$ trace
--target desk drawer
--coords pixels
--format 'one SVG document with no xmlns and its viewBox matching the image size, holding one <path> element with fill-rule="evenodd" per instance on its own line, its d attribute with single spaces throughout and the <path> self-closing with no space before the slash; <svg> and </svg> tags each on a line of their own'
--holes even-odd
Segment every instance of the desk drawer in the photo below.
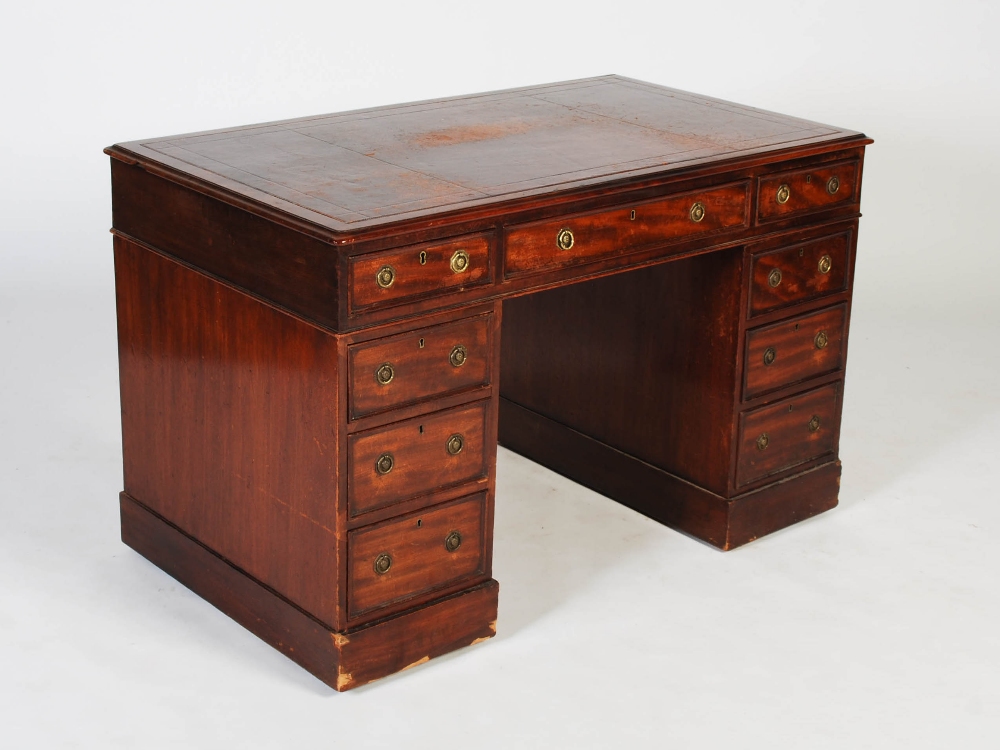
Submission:
<svg viewBox="0 0 1000 750">
<path fill-rule="evenodd" d="M 490 383 L 493 315 L 487 314 L 476 317 L 416 330 L 399 335 L 351 346 L 349 350 L 349 386 L 351 419 L 434 397 Z"/>
<path fill-rule="evenodd" d="M 350 262 L 350 299 L 352 311 L 379 306 L 387 306 L 421 296 L 432 296 L 486 283 L 491 280 L 491 239 L 485 235 L 472 235 L 445 242 L 421 244 L 353 258 Z"/>
<path fill-rule="evenodd" d="M 812 377 L 837 370 L 843 366 L 843 349 L 846 314 L 846 305 L 840 305 L 813 313 L 795 317 L 779 323 L 747 331 L 744 398 L 751 398 L 781 387 Z"/>
<path fill-rule="evenodd" d="M 753 256 L 750 296 L 750 313 L 755 315 L 845 290 L 848 278 L 847 271 L 851 233 L 845 233 L 759 254 Z"/>
<path fill-rule="evenodd" d="M 506 277 L 578 264 L 657 245 L 668 241 L 679 240 L 744 226 L 748 223 L 749 183 L 742 182 L 719 187 L 685 193 L 647 202 L 627 205 L 617 209 L 551 220 L 509 228 L 506 233 L 504 272 Z"/>
<path fill-rule="evenodd" d="M 840 385 L 839 381 L 746 413 L 741 416 L 736 483 L 741 486 L 775 473 L 788 469 L 836 450 Z"/>
<path fill-rule="evenodd" d="M 857 183 L 858 161 L 852 161 L 828 165 L 822 165 L 817 168 L 779 173 L 759 178 L 757 217 L 759 221 L 777 220 L 796 213 L 820 210 L 837 204 L 854 202 Z"/>
<path fill-rule="evenodd" d="M 351 618 L 406 600 L 423 596 L 464 579 L 484 573 L 484 532 L 487 493 L 480 493 L 449 504 L 352 531 L 348 535 L 348 611 Z"/>
<path fill-rule="evenodd" d="M 350 436 L 348 440 L 348 507 L 351 517 L 438 489 L 485 477 L 487 473 L 486 416 L 489 401 L 481 401 L 475 404 L 439 412 Z"/>
</svg>

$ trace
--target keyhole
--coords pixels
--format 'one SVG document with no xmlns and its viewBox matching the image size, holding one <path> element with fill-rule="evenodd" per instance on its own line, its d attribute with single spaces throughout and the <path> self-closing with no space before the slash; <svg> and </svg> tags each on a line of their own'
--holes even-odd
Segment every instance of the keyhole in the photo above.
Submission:
<svg viewBox="0 0 1000 750">
<path fill-rule="evenodd" d="M 630 220 L 634 221 L 636 217 L 636 211 L 633 209 L 630 214 Z"/>
<path fill-rule="evenodd" d="M 789 405 L 788 410 L 790 412 L 794 411 L 793 410 L 793 406 L 791 405 Z"/>
<path fill-rule="evenodd" d="M 423 349 L 425 345 L 425 341 L 424 338 L 420 338 L 418 342 L 419 346 L 419 348 Z"/>
<path fill-rule="evenodd" d="M 811 175 L 807 175 L 806 180 L 807 183 L 811 183 Z"/>
<path fill-rule="evenodd" d="M 421 527 L 422 525 L 422 519 L 418 519 L 417 522 L 417 527 Z"/>
<path fill-rule="evenodd" d="M 799 254 L 800 257 L 803 257 L 804 255 L 804 249 L 800 249 Z"/>
<path fill-rule="evenodd" d="M 799 328 L 799 324 L 795 324 L 794 329 L 796 332 Z"/>
<path fill-rule="evenodd" d="M 427 259 L 427 255 L 426 251 L 421 251 L 419 254 L 419 263 L 422 265 L 426 264 Z"/>
<path fill-rule="evenodd" d="M 422 434 L 423 434 L 424 430 L 424 426 L 420 424 L 419 429 L 419 433 Z"/>
</svg>

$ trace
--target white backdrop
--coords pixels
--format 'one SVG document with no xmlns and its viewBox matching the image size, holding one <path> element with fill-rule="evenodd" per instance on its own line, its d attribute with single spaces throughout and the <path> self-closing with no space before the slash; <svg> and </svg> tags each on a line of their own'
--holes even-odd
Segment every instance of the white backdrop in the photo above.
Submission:
<svg viewBox="0 0 1000 750">
<path fill-rule="evenodd" d="M 1000 310 L 996 196 L 1000 182 L 1000 10 L 990 2 L 587 2 L 423 3 L 175 2 L 21 3 L 3 12 L 0 242 L 0 744 L 12 747 L 286 747 L 291 746 L 524 747 L 997 747 L 1000 641 L 997 460 L 1000 449 L 997 334 Z M 604 74 L 611 72 L 854 129 L 876 139 L 867 152 L 842 444 L 843 482 L 839 509 L 726 555 L 689 540 L 501 449 L 499 460 L 495 576 L 502 583 L 499 634 L 493 641 L 348 694 L 336 695 L 119 543 L 116 496 L 121 484 L 108 161 L 100 150 L 112 142 Z"/>
</svg>

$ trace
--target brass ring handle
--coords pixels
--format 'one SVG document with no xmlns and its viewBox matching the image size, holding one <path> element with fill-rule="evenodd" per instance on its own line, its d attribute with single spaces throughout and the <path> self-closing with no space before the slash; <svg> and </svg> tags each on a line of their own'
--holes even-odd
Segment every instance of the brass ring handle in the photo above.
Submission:
<svg viewBox="0 0 1000 750">
<path fill-rule="evenodd" d="M 568 250 L 573 247 L 575 240 L 572 230 L 565 228 L 558 232 L 556 240 L 557 247 L 562 250 Z"/>
<path fill-rule="evenodd" d="M 457 250 L 452 256 L 450 262 L 450 267 L 453 273 L 457 274 L 464 272 L 468 269 L 470 262 L 470 258 L 467 252 L 463 250 Z"/>
<path fill-rule="evenodd" d="M 454 552 L 461 546 L 462 540 L 461 534 L 457 531 L 451 531 L 445 539 L 445 547 L 448 552 Z"/>
<path fill-rule="evenodd" d="M 449 360 L 450 364 L 454 367 L 461 367 L 467 362 L 467 351 L 465 346 L 461 345 L 457 345 L 450 351 Z"/>
<path fill-rule="evenodd" d="M 375 376 L 377 382 L 381 385 L 387 385 L 394 379 L 394 369 L 390 363 L 385 363 L 377 369 Z"/>
<path fill-rule="evenodd" d="M 458 455 L 464 448 L 464 437 L 460 434 L 452 434 L 449 438 L 446 444 L 446 449 L 451 456 Z"/>
<path fill-rule="evenodd" d="M 383 575 L 389 571 L 392 563 L 392 559 L 390 555 L 386 553 L 382 553 L 377 556 L 373 565 L 374 570 L 377 575 Z"/>
<path fill-rule="evenodd" d="M 818 263 L 818 269 L 821 274 L 825 274 L 829 273 L 832 267 L 832 259 L 830 255 L 823 255 L 820 259 Z"/>
<path fill-rule="evenodd" d="M 789 185 L 785 184 L 781 184 L 777 190 L 776 197 L 776 201 L 780 204 L 786 204 L 790 198 L 791 193 Z"/>
<path fill-rule="evenodd" d="M 706 214 L 706 209 L 703 203 L 699 201 L 694 203 L 689 210 L 689 216 L 692 222 L 699 223 L 704 219 Z"/>
<path fill-rule="evenodd" d="M 816 334 L 814 341 L 815 347 L 820 350 L 826 347 L 828 343 L 828 333 L 824 330 Z"/>
<path fill-rule="evenodd" d="M 819 430 L 821 423 L 820 417 L 814 414 L 807 425 L 809 431 L 814 433 Z"/>
<path fill-rule="evenodd" d="M 763 362 L 765 366 L 770 366 L 775 361 L 776 357 L 776 351 L 774 347 L 768 347 L 765 351 L 763 355 Z"/>
<path fill-rule="evenodd" d="M 380 288 L 387 289 L 393 285 L 395 278 L 395 269 L 391 266 L 387 265 L 382 267 L 381 267 L 376 275 L 376 280 L 377 284 Z"/>
<path fill-rule="evenodd" d="M 394 459 L 392 454 L 387 452 L 382 454 L 377 460 L 375 464 L 376 471 L 378 475 L 385 475 L 390 473 L 394 466 Z"/>
<path fill-rule="evenodd" d="M 779 286 L 782 280 L 782 273 L 780 269 L 773 269 L 770 273 L 768 277 L 768 282 L 770 287 L 775 288 Z"/>
<path fill-rule="evenodd" d="M 769 437 L 767 433 L 763 433 L 756 439 L 756 446 L 758 450 L 763 451 L 768 447 L 769 443 Z"/>
<path fill-rule="evenodd" d="M 834 175 L 827 181 L 826 188 L 828 193 L 832 195 L 836 194 L 840 188 L 840 182 L 838 177 Z"/>
</svg>

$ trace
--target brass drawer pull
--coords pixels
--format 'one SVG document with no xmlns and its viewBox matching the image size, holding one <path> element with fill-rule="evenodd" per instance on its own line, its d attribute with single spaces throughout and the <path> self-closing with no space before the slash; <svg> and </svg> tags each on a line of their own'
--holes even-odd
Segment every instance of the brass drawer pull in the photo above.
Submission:
<svg viewBox="0 0 1000 750">
<path fill-rule="evenodd" d="M 453 531 L 445 538 L 445 547 L 448 552 L 453 553 L 461 546 L 462 540 L 461 534 L 457 531 Z"/>
<path fill-rule="evenodd" d="M 782 280 L 782 272 L 778 269 L 773 269 L 770 273 L 768 277 L 768 282 L 770 287 L 775 288 L 779 286 Z"/>
<path fill-rule="evenodd" d="M 461 273 L 467 270 L 469 266 L 470 260 L 468 253 L 463 250 L 457 250 L 452 256 L 450 262 L 450 267 L 453 273 Z"/>
<path fill-rule="evenodd" d="M 572 248 L 575 241 L 573 233 L 571 230 L 564 228 L 559 231 L 557 235 L 556 242 L 557 246 L 562 250 L 568 250 Z"/>
<path fill-rule="evenodd" d="M 394 379 L 394 369 L 390 363 L 385 363 L 378 368 L 375 375 L 377 382 L 381 385 L 387 385 Z"/>
<path fill-rule="evenodd" d="M 387 452 L 382 454 L 377 460 L 375 466 L 377 474 L 382 475 L 390 474 L 394 466 L 394 459 L 392 454 Z"/>
<path fill-rule="evenodd" d="M 691 221 L 698 223 L 704 219 L 706 214 L 706 209 L 703 203 L 699 201 L 693 204 L 690 209 L 689 214 Z"/>
<path fill-rule="evenodd" d="M 464 439 L 462 435 L 458 434 L 453 434 L 447 441 L 446 446 L 448 453 L 453 456 L 458 454 L 464 449 Z"/>
<path fill-rule="evenodd" d="M 374 570 L 377 575 L 383 575 L 388 572 L 391 566 L 392 562 L 391 556 L 385 552 L 376 557 L 373 566 Z"/>
<path fill-rule="evenodd" d="M 387 289 L 393 285 L 395 278 L 395 269 L 391 266 L 387 265 L 382 267 L 381 267 L 376 276 L 376 280 L 377 284 L 380 288 Z"/>
<path fill-rule="evenodd" d="M 756 446 L 759 451 L 763 451 L 768 447 L 769 443 L 769 437 L 767 433 L 763 433 L 756 439 Z"/>
<path fill-rule="evenodd" d="M 775 361 L 776 357 L 776 351 L 774 347 L 768 347 L 765 351 L 763 355 L 763 362 L 765 366 L 770 366 Z"/>
<path fill-rule="evenodd" d="M 790 198 L 791 193 L 790 188 L 787 184 L 781 184 L 777 190 L 776 197 L 777 202 L 782 205 L 788 202 Z"/>
<path fill-rule="evenodd" d="M 828 180 L 826 187 L 828 193 L 832 195 L 836 194 L 840 188 L 840 182 L 838 177 L 835 175 Z"/>
<path fill-rule="evenodd" d="M 820 259 L 818 265 L 818 269 L 821 274 L 825 274 L 829 273 L 832 267 L 832 259 L 830 255 L 823 255 Z"/>
<path fill-rule="evenodd" d="M 467 349 L 462 345 L 456 345 L 451 351 L 449 358 L 450 364 L 454 367 L 461 367 L 467 362 Z"/>
<path fill-rule="evenodd" d="M 813 415 L 807 425 L 809 431 L 813 433 L 817 432 L 819 430 L 821 423 L 820 417 L 816 415 Z"/>
<path fill-rule="evenodd" d="M 814 340 L 815 347 L 820 350 L 826 347 L 828 343 L 828 333 L 824 330 L 817 333 L 817 334 Z"/>
</svg>

